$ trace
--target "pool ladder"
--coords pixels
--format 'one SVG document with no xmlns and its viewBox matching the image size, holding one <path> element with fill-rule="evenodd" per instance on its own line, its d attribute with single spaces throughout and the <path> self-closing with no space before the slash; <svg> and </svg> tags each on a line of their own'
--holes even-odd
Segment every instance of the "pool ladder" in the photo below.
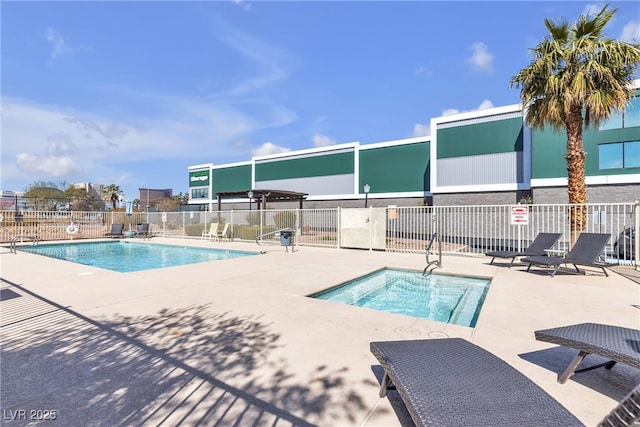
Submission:
<svg viewBox="0 0 640 427">
<path fill-rule="evenodd" d="M 442 268 L 442 256 L 441 241 L 439 237 L 438 233 L 433 233 L 430 241 L 426 249 L 426 257 L 427 265 L 423 271 L 423 275 L 427 273 L 427 271 L 430 267 L 434 266 L 435 267 L 431 270 L 429 272 L 433 271 L 433 269 L 438 268 Z M 438 258 L 435 260 L 430 260 L 430 255 L 433 245 L 437 240 L 437 254 Z"/>
<path fill-rule="evenodd" d="M 10 246 L 10 253 L 12 253 L 17 254 L 16 243 L 18 239 L 22 240 L 23 239 L 31 239 L 32 241 L 32 246 L 36 246 L 38 244 L 38 240 L 37 237 L 33 236 L 15 236 L 11 239 Z"/>
</svg>

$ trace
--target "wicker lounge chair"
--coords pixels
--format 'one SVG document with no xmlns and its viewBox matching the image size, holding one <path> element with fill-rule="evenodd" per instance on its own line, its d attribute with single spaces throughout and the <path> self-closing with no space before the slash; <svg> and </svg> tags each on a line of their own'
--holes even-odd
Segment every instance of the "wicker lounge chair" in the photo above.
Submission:
<svg viewBox="0 0 640 427">
<path fill-rule="evenodd" d="M 456 338 L 375 342 L 370 343 L 371 351 L 385 370 L 379 396 L 385 396 L 391 381 L 399 393 L 416 425 L 449 426 L 455 425 L 466 426 L 571 426 L 583 424 L 565 408 L 538 386 L 510 365 L 489 352 L 463 339 Z"/>
<path fill-rule="evenodd" d="M 590 233 L 581 233 L 571 250 L 563 257 L 555 256 L 535 256 L 522 258 L 521 261 L 529 264 L 526 271 L 529 271 L 532 265 L 554 267 L 550 277 L 554 277 L 562 264 L 572 264 L 578 273 L 581 273 L 577 265 L 601 268 L 605 276 L 609 276 L 605 268 L 606 264 L 596 261 L 605 247 L 610 237 L 610 234 Z"/>
<path fill-rule="evenodd" d="M 567 379 L 575 373 L 594 369 L 603 366 L 610 370 L 618 362 L 626 364 L 640 369 L 640 330 L 626 328 L 617 326 L 589 323 L 579 324 L 544 330 L 535 331 L 535 336 L 537 340 L 577 349 L 579 352 L 563 373 L 558 376 L 558 383 L 565 383 Z M 608 358 L 609 362 L 577 370 L 576 369 L 585 357 L 590 354 L 596 354 Z"/>
<path fill-rule="evenodd" d="M 509 268 L 511 267 L 517 257 L 530 256 L 541 256 L 545 255 L 545 249 L 551 249 L 561 236 L 561 233 L 539 233 L 527 248 L 521 251 L 514 251 L 504 250 L 488 252 L 484 255 L 493 257 L 490 264 L 493 264 L 495 258 L 503 258 L 507 259 L 510 258 Z"/>
<path fill-rule="evenodd" d="M 598 427 L 629 427 L 633 426 L 637 427 L 640 423 L 640 385 L 637 385 L 611 412 L 608 416 L 603 419 L 598 425 Z"/>
<path fill-rule="evenodd" d="M 111 228 L 110 232 L 104 234 L 105 237 L 117 238 L 124 237 L 124 232 L 123 234 L 124 228 L 124 224 L 111 224 Z"/>
</svg>

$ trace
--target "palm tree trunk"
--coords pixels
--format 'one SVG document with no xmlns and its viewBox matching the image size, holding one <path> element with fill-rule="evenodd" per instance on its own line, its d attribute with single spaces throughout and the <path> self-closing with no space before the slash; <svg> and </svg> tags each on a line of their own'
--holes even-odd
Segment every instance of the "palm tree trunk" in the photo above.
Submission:
<svg viewBox="0 0 640 427">
<path fill-rule="evenodd" d="M 568 178 L 568 187 L 567 187 L 570 210 L 569 214 L 571 233 L 571 244 L 573 244 L 581 232 L 586 229 L 587 221 L 586 208 L 585 204 L 587 200 L 587 191 L 585 179 L 585 155 L 582 137 L 582 127 L 583 121 L 581 112 L 582 108 L 581 105 L 572 106 L 566 121 L 567 137 L 567 150 L 566 155 Z"/>
</svg>

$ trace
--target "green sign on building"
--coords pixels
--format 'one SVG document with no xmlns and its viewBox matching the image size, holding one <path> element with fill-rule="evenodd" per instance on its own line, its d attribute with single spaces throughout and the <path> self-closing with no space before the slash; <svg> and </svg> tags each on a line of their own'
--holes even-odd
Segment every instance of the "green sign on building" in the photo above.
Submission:
<svg viewBox="0 0 640 427">
<path fill-rule="evenodd" d="M 195 187 L 208 186 L 210 181 L 209 170 L 204 170 L 200 171 L 189 172 L 189 187 Z"/>
</svg>

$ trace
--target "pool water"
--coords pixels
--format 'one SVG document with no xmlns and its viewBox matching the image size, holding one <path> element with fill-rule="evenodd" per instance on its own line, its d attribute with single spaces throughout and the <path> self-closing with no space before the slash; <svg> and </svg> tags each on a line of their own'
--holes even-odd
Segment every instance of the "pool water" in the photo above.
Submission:
<svg viewBox="0 0 640 427">
<path fill-rule="evenodd" d="M 475 326 L 490 283 L 490 279 L 434 274 L 424 275 L 420 272 L 395 269 L 383 269 L 348 282 L 323 292 L 312 295 L 310 297 L 382 311 L 470 327 Z"/>
<path fill-rule="evenodd" d="M 200 248 L 143 243 L 135 243 L 124 241 L 117 241 L 113 242 L 100 242 L 46 245 L 29 246 L 18 248 L 19 250 L 82 264 L 111 270 L 119 272 L 131 272 L 197 263 L 255 255 L 258 255 L 253 252 Z"/>
</svg>

